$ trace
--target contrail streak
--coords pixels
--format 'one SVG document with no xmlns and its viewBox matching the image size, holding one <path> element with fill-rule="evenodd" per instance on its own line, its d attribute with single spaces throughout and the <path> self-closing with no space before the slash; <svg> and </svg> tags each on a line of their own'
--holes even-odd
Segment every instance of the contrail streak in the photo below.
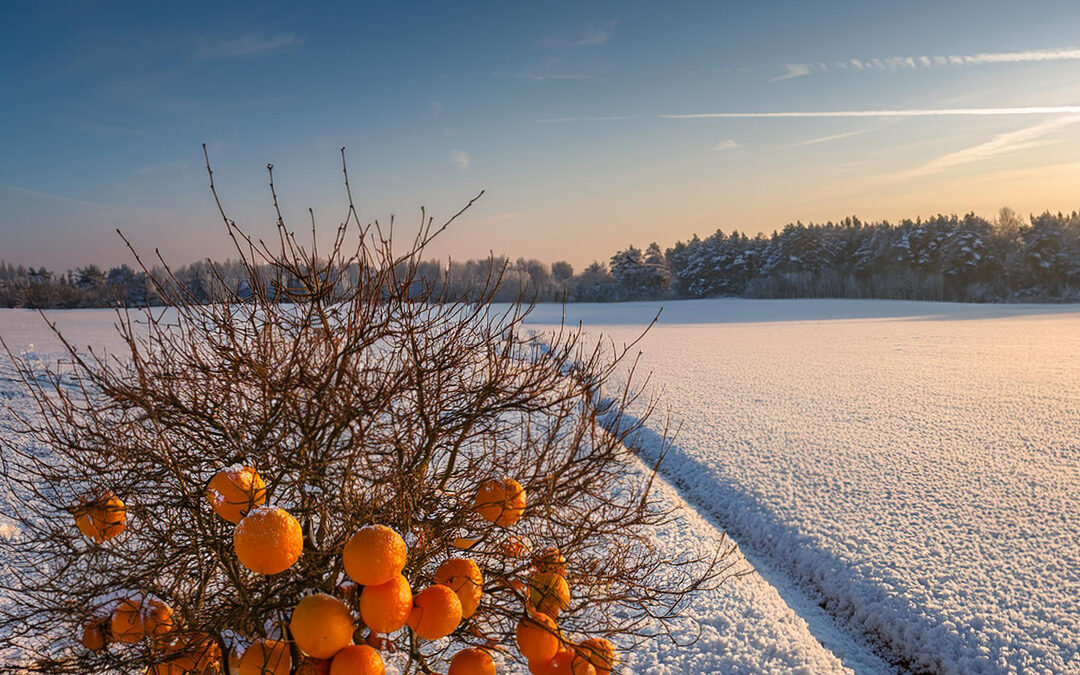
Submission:
<svg viewBox="0 0 1080 675">
<path fill-rule="evenodd" d="M 768 112 L 721 112 L 678 114 L 663 114 L 652 116 L 639 116 L 571 117 L 535 120 L 539 123 L 558 123 L 592 121 L 612 121 L 654 119 L 757 119 L 788 118 L 856 118 L 962 116 L 1003 116 L 1065 114 L 1080 114 L 1080 105 L 1049 106 L 923 109 L 846 110 L 836 111 L 790 111 Z"/>
<path fill-rule="evenodd" d="M 666 114 L 657 116 L 662 119 L 756 118 L 830 118 L 853 117 L 914 117 L 937 116 L 982 116 L 1005 115 L 1067 114 L 1080 113 L 1080 105 L 1075 106 L 1041 106 L 1019 107 L 976 108 L 877 110 L 819 111 L 811 111 L 724 113 Z"/>
</svg>

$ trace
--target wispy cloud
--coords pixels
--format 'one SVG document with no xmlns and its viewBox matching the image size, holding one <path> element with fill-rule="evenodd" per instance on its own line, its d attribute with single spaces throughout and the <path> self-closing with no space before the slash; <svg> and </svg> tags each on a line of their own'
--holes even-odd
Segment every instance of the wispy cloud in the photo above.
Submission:
<svg viewBox="0 0 1080 675">
<path fill-rule="evenodd" d="M 1064 61 L 1080 60 L 1080 48 L 1062 48 L 1021 51 L 1017 52 L 989 52 L 965 55 L 929 56 L 900 56 L 883 58 L 860 59 L 856 58 L 828 63 L 779 64 L 783 72 L 769 81 L 776 82 L 804 76 L 814 73 L 842 70 L 889 72 L 926 69 L 954 66 L 967 66 L 992 64 Z"/>
<path fill-rule="evenodd" d="M 738 148 L 739 146 L 738 142 L 732 139 L 725 139 L 715 144 L 711 149 L 713 151 L 724 151 L 732 149 Z"/>
<path fill-rule="evenodd" d="M 132 207 L 108 204 L 72 198 L 13 185 L 3 185 L 5 189 L 16 193 L 40 199 L 89 207 L 112 210 L 127 211 L 133 211 L 138 210 Z"/>
<path fill-rule="evenodd" d="M 609 20 L 589 27 L 584 30 L 571 34 L 570 33 L 546 36 L 537 40 L 534 45 L 542 47 L 568 48 L 600 45 L 608 41 L 614 36 L 617 24 L 616 20 Z"/>
<path fill-rule="evenodd" d="M 467 152 L 460 150 L 455 150 L 450 152 L 449 157 L 449 162 L 456 167 L 463 169 L 467 169 L 470 165 L 471 160 L 470 156 Z"/>
<path fill-rule="evenodd" d="M 1076 48 L 1056 49 L 1033 50 L 1017 52 L 983 53 L 963 56 L 933 57 L 934 65 L 968 65 L 972 65 L 996 63 L 1014 63 L 1071 60 L 1080 60 L 1080 49 Z M 920 65 L 928 65 L 928 60 L 924 57 L 920 57 Z"/>
<path fill-rule="evenodd" d="M 758 118 L 828 118 L 905 117 L 950 116 L 990 116 L 1013 115 L 1054 114 L 1080 114 L 1080 105 L 1074 106 L 1043 106 L 968 108 L 912 109 L 853 110 L 839 111 L 795 111 L 773 112 L 734 112 L 675 114 L 664 114 L 657 116 L 662 119 L 702 119 L 717 118 L 721 119 Z"/>
<path fill-rule="evenodd" d="M 915 169 L 902 173 L 901 177 L 911 177 L 941 172 L 962 165 L 977 162 L 1001 155 L 1050 144 L 1059 141 L 1043 138 L 1064 128 L 1080 122 L 1080 116 L 1067 116 L 1052 119 L 1021 129 L 996 135 L 988 141 L 940 156 Z"/>
<path fill-rule="evenodd" d="M 821 144 L 861 135 L 869 130 L 863 129 L 848 132 L 813 138 L 798 142 L 790 145 L 789 147 L 800 147 Z"/>
<path fill-rule="evenodd" d="M 197 39 L 194 55 L 197 59 L 204 60 L 227 58 L 242 58 L 281 52 L 297 46 L 303 43 L 303 39 L 292 33 L 284 33 L 276 35 L 246 35 L 227 38 L 203 37 Z"/>
<path fill-rule="evenodd" d="M 785 72 L 771 79 L 770 82 L 776 82 L 801 77 L 807 75 L 811 72 L 809 64 L 781 64 L 785 71 Z"/>
<path fill-rule="evenodd" d="M 897 109 L 853 110 L 827 111 L 773 111 L 751 112 L 718 112 L 679 114 L 599 116 L 591 117 L 570 117 L 539 119 L 535 122 L 544 124 L 579 122 L 641 120 L 670 119 L 724 119 L 785 118 L 887 118 L 953 116 L 1011 116 L 1061 114 L 1080 114 L 1080 105 L 993 107 L 975 108 Z"/>
</svg>

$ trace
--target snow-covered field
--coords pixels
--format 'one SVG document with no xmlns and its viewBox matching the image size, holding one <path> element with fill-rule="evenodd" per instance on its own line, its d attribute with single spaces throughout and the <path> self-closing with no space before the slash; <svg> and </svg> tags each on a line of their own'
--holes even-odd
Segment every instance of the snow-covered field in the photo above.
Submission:
<svg viewBox="0 0 1080 675">
<path fill-rule="evenodd" d="M 641 343 L 643 370 L 652 371 L 651 390 L 681 429 L 665 470 L 684 496 L 718 526 L 728 528 L 749 556 L 816 631 L 821 619 L 804 613 L 805 597 L 820 603 L 835 620 L 890 659 L 912 670 L 955 673 L 1080 673 L 1080 308 L 1073 306 L 981 306 L 899 302 L 706 300 L 668 303 L 659 322 Z M 658 304 L 569 305 L 566 317 L 620 342 L 632 340 L 658 309 Z M 826 634 L 816 633 L 823 643 L 859 670 L 875 670 Z M 557 320 L 563 308 L 540 306 L 532 319 L 539 325 Z M 655 451 L 658 438 L 646 432 L 636 443 L 646 452 Z"/>
<path fill-rule="evenodd" d="M 643 369 L 652 370 L 651 390 L 681 429 L 665 469 L 670 484 L 659 486 L 664 499 L 691 504 L 682 520 L 656 533 L 657 544 L 674 552 L 714 548 L 726 527 L 759 572 L 697 597 L 681 623 L 682 635 L 701 638 L 686 648 L 657 641 L 626 659 L 626 673 L 768 673 L 891 672 L 887 659 L 913 671 L 1080 673 L 1080 308 L 1073 306 L 972 306 L 903 302 L 709 300 L 668 303 L 659 324 L 642 340 Z M 635 338 L 660 305 L 631 304 L 567 306 L 567 318 L 621 342 Z M 0 334 L 13 350 L 48 359 L 57 347 L 34 312 L 0 309 Z M 51 312 L 75 343 L 116 348 L 110 311 Z M 22 403 L 7 366 L 0 359 L 0 396 Z M 558 319 L 563 308 L 540 305 L 532 317 L 537 330 Z M 646 455 L 656 450 L 657 436 L 646 432 L 634 442 Z"/>
</svg>

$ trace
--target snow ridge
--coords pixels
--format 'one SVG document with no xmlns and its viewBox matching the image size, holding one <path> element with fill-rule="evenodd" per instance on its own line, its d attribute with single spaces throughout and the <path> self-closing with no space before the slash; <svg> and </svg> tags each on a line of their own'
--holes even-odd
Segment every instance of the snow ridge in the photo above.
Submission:
<svg viewBox="0 0 1080 675">
<path fill-rule="evenodd" d="M 784 594 L 785 600 L 804 614 L 815 614 L 805 606 L 807 599 L 857 633 L 856 637 L 893 667 L 889 668 L 852 650 L 851 644 L 832 633 L 831 627 L 820 626 L 821 617 L 805 616 L 817 638 L 829 649 L 850 665 L 862 665 L 858 672 L 910 672 L 907 656 L 888 640 L 890 627 L 882 622 L 882 614 L 873 610 L 886 606 L 888 599 L 882 592 L 872 599 L 854 594 L 854 580 L 843 562 L 816 549 L 810 538 L 785 525 L 779 518 L 757 503 L 748 501 L 737 486 L 718 481 L 680 448 L 646 426 L 633 430 L 624 442 L 648 464 L 655 463 L 663 451 L 664 457 L 659 472 L 690 505 L 733 536 L 759 572 L 766 573 L 763 563 L 777 566 L 788 579 L 796 580 L 806 598 L 790 598 L 790 590 L 773 578 L 767 579 Z M 607 412 L 599 421 L 610 433 L 618 434 L 620 426 L 628 428 L 638 421 L 626 413 Z M 609 407 L 611 400 L 600 402 L 600 409 Z"/>
</svg>

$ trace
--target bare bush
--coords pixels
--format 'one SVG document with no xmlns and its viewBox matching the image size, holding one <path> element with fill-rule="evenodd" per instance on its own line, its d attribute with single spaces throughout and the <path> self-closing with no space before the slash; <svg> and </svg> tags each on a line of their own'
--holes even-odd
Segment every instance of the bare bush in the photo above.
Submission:
<svg viewBox="0 0 1080 675">
<path fill-rule="evenodd" d="M 359 624 L 356 639 L 399 654 L 405 672 L 430 673 L 466 644 L 504 651 L 513 660 L 514 628 L 526 613 L 528 579 L 541 551 L 556 546 L 565 558 L 571 600 L 559 617 L 561 640 L 606 637 L 626 651 L 642 640 L 661 639 L 692 593 L 721 583 L 734 569 L 728 546 L 703 560 L 656 549 L 649 538 L 655 527 L 674 516 L 651 497 L 652 476 L 620 442 L 648 418 L 620 423 L 617 437 L 599 427 L 596 403 L 631 349 L 584 339 L 580 331 L 563 329 L 542 338 L 521 329 L 528 306 L 492 306 L 502 270 L 493 266 L 484 292 L 474 302 L 442 301 L 417 273 L 425 248 L 442 229 L 427 217 L 404 251 L 395 251 L 388 230 L 360 224 L 350 194 L 347 214 L 329 250 L 302 244 L 278 214 L 275 245 L 253 240 L 221 211 L 247 276 L 243 295 L 211 282 L 196 295 L 189 286 L 148 274 L 168 309 L 119 310 L 116 324 L 127 350 L 119 359 L 67 346 L 66 365 L 46 371 L 12 357 L 37 407 L 3 435 L 3 479 L 9 495 L 3 513 L 17 525 L 18 536 L 0 542 L 4 602 L 0 610 L 0 672 L 97 673 L 132 672 L 166 661 L 161 636 L 119 644 L 103 622 L 124 598 L 158 598 L 173 610 L 168 637 L 208 635 L 222 653 L 189 672 L 225 672 L 246 643 L 259 638 L 290 638 L 288 619 L 300 598 L 318 592 L 339 596 L 356 610 L 356 594 L 342 568 L 342 550 L 349 537 L 365 524 L 386 524 L 405 536 L 409 549 L 404 574 L 415 591 L 432 582 L 435 567 L 452 556 L 468 556 L 485 575 L 481 607 L 446 640 L 427 642 L 406 628 L 379 641 Z M 234 465 L 254 466 L 266 482 L 267 503 L 291 513 L 302 526 L 303 552 L 297 563 L 278 575 L 256 575 L 239 563 L 233 548 L 233 524 L 215 514 L 206 498 L 207 484 L 218 471 Z M 472 503 L 482 481 L 507 476 L 520 480 L 529 498 L 523 517 L 510 527 L 498 527 L 479 517 Z M 126 528 L 119 536 L 97 543 L 76 529 L 74 519 L 111 494 L 123 499 Z M 102 626 L 106 646 L 92 651 L 79 642 L 85 627 Z M 615 416 L 641 394 L 629 383 L 615 392 Z M 301 657 L 292 643 L 294 673 Z"/>
</svg>

